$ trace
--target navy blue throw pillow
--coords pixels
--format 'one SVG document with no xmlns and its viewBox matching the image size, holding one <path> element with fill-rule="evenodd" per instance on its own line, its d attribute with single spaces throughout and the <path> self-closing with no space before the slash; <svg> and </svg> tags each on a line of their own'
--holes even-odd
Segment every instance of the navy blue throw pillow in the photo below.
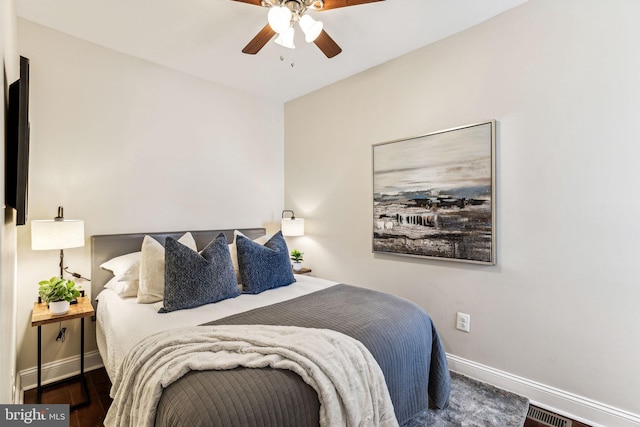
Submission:
<svg viewBox="0 0 640 427">
<path fill-rule="evenodd" d="M 294 277 L 289 258 L 289 254 L 285 239 L 279 231 L 268 241 L 263 246 L 241 235 L 236 235 L 236 244 L 241 282 L 245 293 L 257 294 L 266 290 L 288 285 L 296 281 Z"/>
<path fill-rule="evenodd" d="M 191 308 L 235 297 L 240 294 L 234 269 L 228 247 L 228 243 L 223 233 L 220 233 L 210 244 L 199 253 L 168 236 L 165 245 L 165 284 L 163 306 L 158 312 L 165 313 L 177 310 Z"/>
</svg>

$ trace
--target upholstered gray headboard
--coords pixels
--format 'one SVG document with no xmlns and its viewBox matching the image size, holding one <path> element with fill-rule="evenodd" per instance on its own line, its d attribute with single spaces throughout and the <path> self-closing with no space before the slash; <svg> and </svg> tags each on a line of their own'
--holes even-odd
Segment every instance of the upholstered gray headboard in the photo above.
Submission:
<svg viewBox="0 0 640 427">
<path fill-rule="evenodd" d="M 95 299 L 102 290 L 104 286 L 112 276 L 110 272 L 100 268 L 101 264 L 117 256 L 123 255 L 128 253 L 140 251 L 143 239 L 147 235 L 151 236 L 164 245 L 165 240 L 168 236 L 178 239 L 186 232 L 182 232 L 162 232 L 123 234 L 101 235 L 95 235 L 91 237 L 92 248 L 91 265 L 92 271 L 91 276 L 92 302 L 95 309 L 96 303 Z M 202 249 L 216 237 L 220 232 L 224 233 L 230 244 L 234 238 L 234 229 L 227 229 L 225 230 L 216 230 L 190 231 L 196 241 L 198 249 Z M 254 239 L 265 234 L 265 228 L 237 229 L 248 237 Z"/>
</svg>

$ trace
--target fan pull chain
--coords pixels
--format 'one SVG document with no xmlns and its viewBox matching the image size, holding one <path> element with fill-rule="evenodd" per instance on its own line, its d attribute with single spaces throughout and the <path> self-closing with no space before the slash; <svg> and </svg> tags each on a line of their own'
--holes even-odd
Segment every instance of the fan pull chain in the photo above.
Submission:
<svg viewBox="0 0 640 427">
<path fill-rule="evenodd" d="M 284 47 L 280 47 L 281 51 L 280 57 L 279 57 L 281 62 L 284 62 L 286 58 L 284 52 Z M 294 68 L 295 64 L 293 56 L 293 52 L 291 56 L 291 60 L 290 64 L 291 68 Z"/>
</svg>

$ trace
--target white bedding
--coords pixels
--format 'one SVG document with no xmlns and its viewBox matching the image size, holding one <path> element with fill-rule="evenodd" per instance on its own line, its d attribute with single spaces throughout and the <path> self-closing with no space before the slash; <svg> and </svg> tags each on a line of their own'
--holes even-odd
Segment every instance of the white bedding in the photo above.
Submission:
<svg viewBox="0 0 640 427">
<path fill-rule="evenodd" d="M 105 288 L 97 298 L 99 302 L 96 316 L 97 322 L 97 338 L 98 348 L 107 372 L 112 381 L 124 357 L 134 345 L 146 337 L 159 332 L 182 327 L 198 325 L 235 314 L 305 295 L 338 284 L 336 282 L 304 275 L 296 275 L 296 282 L 290 285 L 266 291 L 256 295 L 248 294 L 195 308 L 159 314 L 158 310 L 162 307 L 162 302 L 147 304 L 138 304 L 135 297 L 122 299 L 114 292 Z"/>
</svg>

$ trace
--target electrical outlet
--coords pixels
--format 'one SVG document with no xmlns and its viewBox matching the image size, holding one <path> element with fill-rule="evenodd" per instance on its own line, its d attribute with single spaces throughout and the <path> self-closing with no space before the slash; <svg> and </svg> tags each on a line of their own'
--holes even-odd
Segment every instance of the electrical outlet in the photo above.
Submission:
<svg viewBox="0 0 640 427">
<path fill-rule="evenodd" d="M 465 313 L 459 312 L 457 312 L 456 324 L 456 328 L 459 330 L 466 332 L 470 332 L 470 315 Z"/>
</svg>

